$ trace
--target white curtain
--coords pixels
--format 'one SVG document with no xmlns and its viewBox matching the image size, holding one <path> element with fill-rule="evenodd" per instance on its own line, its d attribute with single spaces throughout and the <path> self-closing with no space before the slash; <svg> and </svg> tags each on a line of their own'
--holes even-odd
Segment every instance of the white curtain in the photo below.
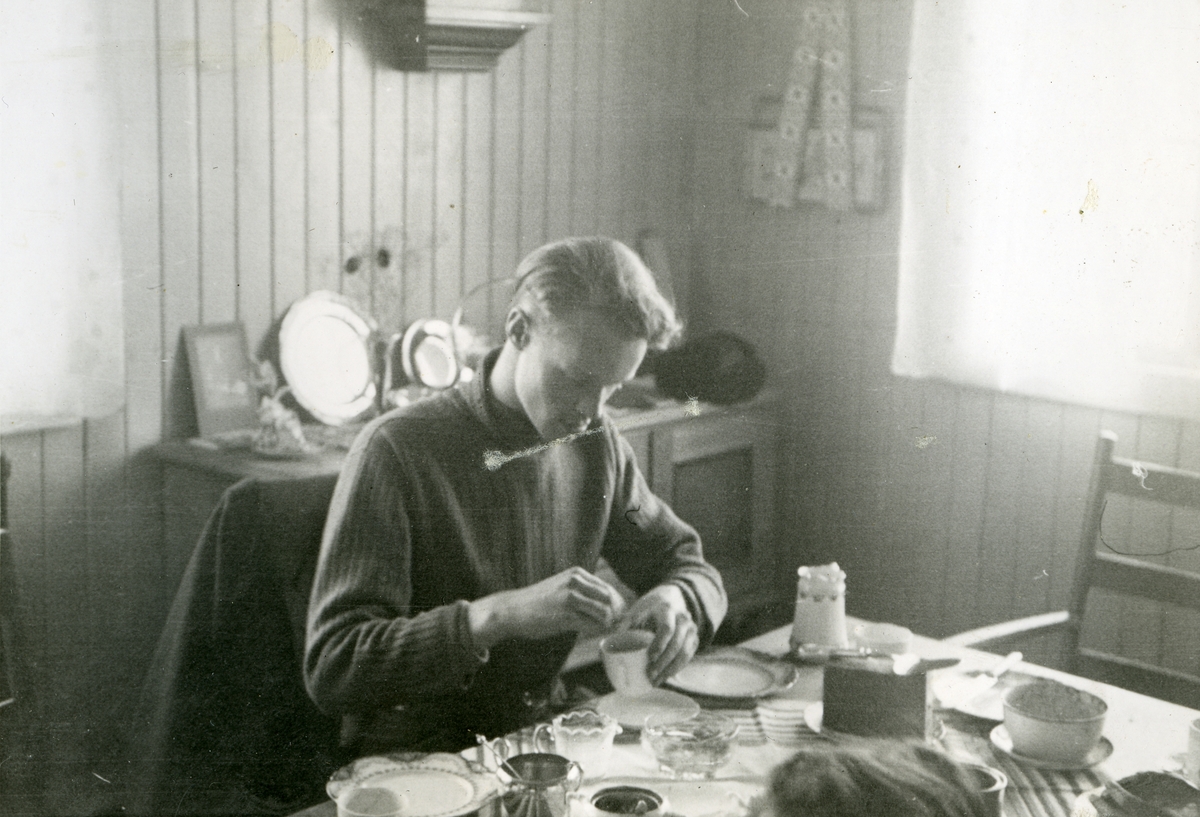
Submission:
<svg viewBox="0 0 1200 817">
<path fill-rule="evenodd" d="M 113 77 L 119 52 L 107 27 L 108 4 L 94 0 L 42 0 L 22 3 L 0 0 L 0 197 L 0 423 L 15 415 L 101 415 L 118 408 L 124 396 L 119 190 L 120 167 L 118 106 Z"/>
<path fill-rule="evenodd" d="M 916 0 L 907 102 L 897 335 L 892 363 L 894 372 L 1127 411 L 1200 419 L 1200 0 L 1121 2 L 1110 0 Z"/>
</svg>

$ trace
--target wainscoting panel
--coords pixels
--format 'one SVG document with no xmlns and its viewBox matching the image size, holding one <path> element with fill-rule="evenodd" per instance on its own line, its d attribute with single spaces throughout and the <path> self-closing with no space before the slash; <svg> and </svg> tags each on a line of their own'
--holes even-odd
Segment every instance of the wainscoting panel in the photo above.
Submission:
<svg viewBox="0 0 1200 817">
<path fill-rule="evenodd" d="M 630 243 L 647 227 L 663 235 L 680 297 L 685 297 L 691 235 L 691 151 L 697 17 L 692 4 L 656 3 L 652 14 L 643 0 L 552 0 L 550 25 L 534 28 L 488 72 L 399 73 L 372 65 L 329 0 L 128 0 L 113 12 L 131 44 L 122 63 L 122 249 L 125 266 L 126 406 L 122 412 L 71 426 L 3 436 L 3 448 L 13 461 L 13 536 L 35 671 L 42 682 L 40 758 L 48 767 L 48 808 L 56 815 L 96 811 L 121 785 L 119 712 L 138 686 L 172 594 L 180 555 L 164 553 L 160 469 L 147 449 L 162 438 L 195 434 L 189 387 L 180 364 L 182 326 L 241 320 L 256 354 L 291 302 L 322 288 L 351 296 L 373 315 L 383 332 L 396 332 L 421 316 L 449 319 L 464 295 L 485 282 L 507 279 L 522 256 L 543 242 L 571 234 L 607 233 Z M 484 287 L 465 304 L 468 324 L 496 328 L 510 296 L 503 286 Z"/>
</svg>

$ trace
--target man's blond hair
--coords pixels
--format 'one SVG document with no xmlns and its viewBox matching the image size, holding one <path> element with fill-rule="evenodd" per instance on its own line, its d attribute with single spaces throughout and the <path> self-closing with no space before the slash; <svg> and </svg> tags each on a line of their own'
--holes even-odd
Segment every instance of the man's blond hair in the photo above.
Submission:
<svg viewBox="0 0 1200 817">
<path fill-rule="evenodd" d="M 571 237 L 545 245 L 526 255 L 516 270 L 517 287 L 513 303 L 526 311 L 535 322 L 541 317 L 564 317 L 580 309 L 595 309 L 612 317 L 614 323 L 627 337 L 645 339 L 649 348 L 659 351 L 668 348 L 682 332 L 682 326 L 671 303 L 659 290 L 652 273 L 637 254 L 622 242 L 606 237 Z"/>
</svg>

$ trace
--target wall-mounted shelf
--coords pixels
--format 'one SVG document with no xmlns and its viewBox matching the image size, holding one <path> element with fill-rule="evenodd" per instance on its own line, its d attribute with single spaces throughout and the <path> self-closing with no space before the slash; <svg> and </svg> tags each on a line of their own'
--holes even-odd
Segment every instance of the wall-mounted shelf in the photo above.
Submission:
<svg viewBox="0 0 1200 817">
<path fill-rule="evenodd" d="M 479 0 L 468 2 L 461 0 L 426 0 L 426 40 L 428 69 L 435 70 L 485 71 L 493 67 L 501 54 L 516 43 L 531 28 L 549 23 L 551 17 L 540 2 L 514 2 Z"/>
<path fill-rule="evenodd" d="M 549 23 L 551 16 L 546 10 L 546 0 L 397 0 L 336 0 L 358 30 L 358 35 L 376 63 L 387 68 L 404 71 L 446 70 L 457 71 L 485 71 L 494 67 L 500 55 L 515 44 L 531 28 Z"/>
</svg>

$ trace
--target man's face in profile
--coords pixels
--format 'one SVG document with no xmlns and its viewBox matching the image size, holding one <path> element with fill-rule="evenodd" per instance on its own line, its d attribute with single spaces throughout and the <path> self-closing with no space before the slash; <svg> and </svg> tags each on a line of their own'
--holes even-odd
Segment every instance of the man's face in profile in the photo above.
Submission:
<svg viewBox="0 0 1200 817">
<path fill-rule="evenodd" d="M 527 343 L 519 352 L 515 374 L 515 390 L 523 410 L 544 441 L 585 430 L 597 416 L 605 401 L 625 382 L 634 376 L 646 352 L 647 344 L 644 339 L 628 337 L 617 328 L 610 317 L 595 309 L 581 309 L 567 316 L 555 317 L 541 314 L 530 320 Z"/>
</svg>

